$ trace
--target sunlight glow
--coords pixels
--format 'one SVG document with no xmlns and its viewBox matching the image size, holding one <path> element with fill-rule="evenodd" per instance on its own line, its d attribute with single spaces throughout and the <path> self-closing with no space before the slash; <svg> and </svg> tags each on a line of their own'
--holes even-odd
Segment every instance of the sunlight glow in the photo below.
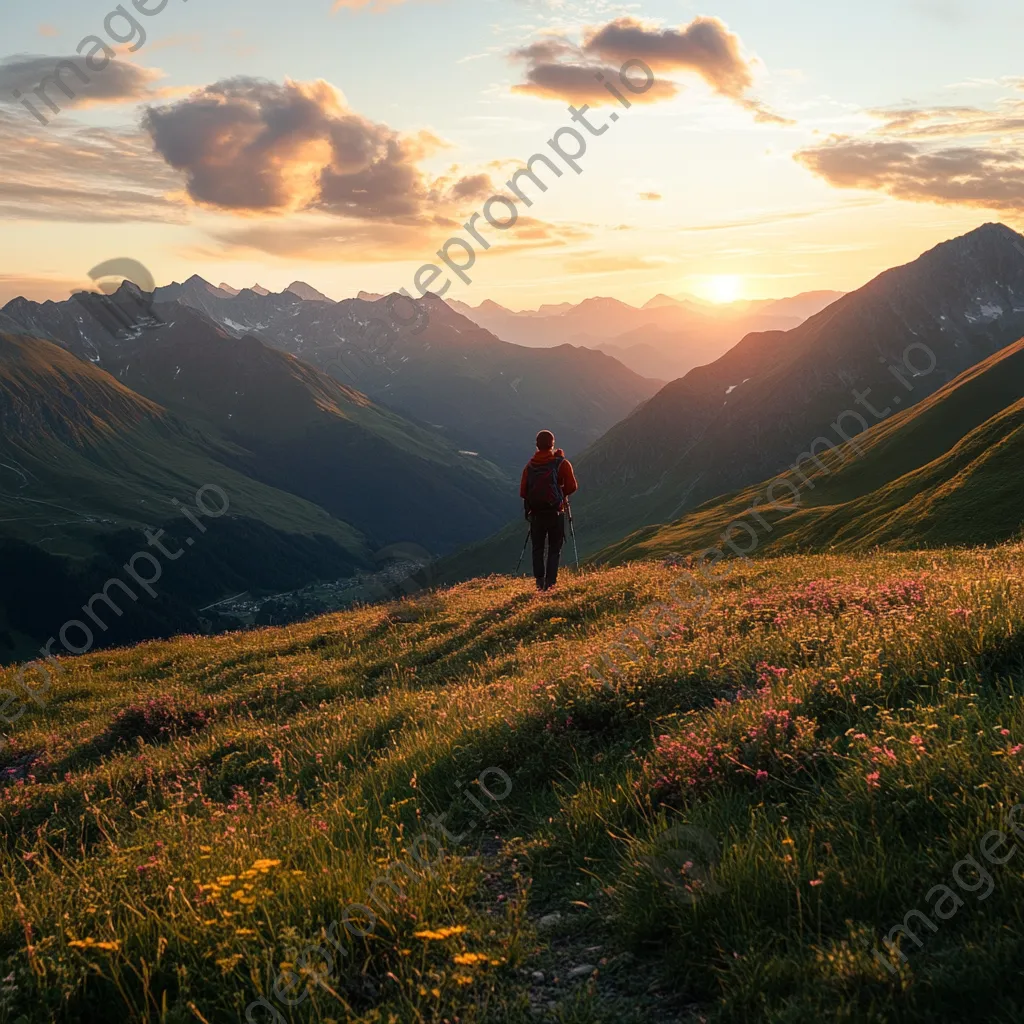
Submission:
<svg viewBox="0 0 1024 1024">
<path fill-rule="evenodd" d="M 717 275 L 708 278 L 705 283 L 704 289 L 706 297 L 716 303 L 725 304 L 735 302 L 743 295 L 743 279 L 737 275 Z"/>
</svg>

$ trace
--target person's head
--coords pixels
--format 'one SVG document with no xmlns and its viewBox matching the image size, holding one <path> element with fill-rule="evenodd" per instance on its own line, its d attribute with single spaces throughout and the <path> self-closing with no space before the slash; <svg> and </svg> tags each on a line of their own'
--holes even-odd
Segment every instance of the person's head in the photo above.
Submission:
<svg viewBox="0 0 1024 1024">
<path fill-rule="evenodd" d="M 549 451 L 553 449 L 555 441 L 553 433 L 548 430 L 543 430 L 538 433 L 536 440 L 536 446 L 539 451 Z"/>
</svg>

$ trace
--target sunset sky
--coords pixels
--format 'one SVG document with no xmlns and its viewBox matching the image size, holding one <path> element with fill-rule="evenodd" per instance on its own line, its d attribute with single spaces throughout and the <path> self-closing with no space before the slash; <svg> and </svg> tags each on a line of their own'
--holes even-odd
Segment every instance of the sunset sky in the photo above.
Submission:
<svg viewBox="0 0 1024 1024">
<path fill-rule="evenodd" d="M 640 304 L 659 291 L 721 299 L 783 296 L 817 288 L 853 289 L 884 269 L 987 220 L 1024 224 L 1024 61 L 1024 10 L 1018 0 L 863 0 L 855 4 L 738 0 L 698 5 L 670 0 L 625 4 L 563 0 L 340 0 L 171 0 L 153 16 L 133 15 L 147 34 L 143 46 L 123 17 L 104 30 L 112 0 L 41 0 L 4 9 L 4 56 L 0 64 L 1 297 L 65 298 L 101 260 L 130 256 L 149 267 L 160 285 L 198 273 L 214 282 L 282 288 L 298 277 L 335 298 L 412 286 L 413 277 L 506 180 L 569 120 L 567 104 L 608 100 L 589 115 L 596 126 L 621 113 L 605 134 L 589 138 L 580 176 L 567 169 L 507 233 L 483 225 L 492 246 L 449 294 L 475 305 L 488 297 L 516 308 L 605 294 Z M 44 128 L 11 93 L 31 96 L 43 73 L 91 34 L 118 48 L 117 58 L 83 85 L 69 75 L 77 101 L 48 90 L 64 109 Z M 593 78 L 633 56 L 653 67 L 657 85 L 626 111 Z M 136 0 L 153 11 L 161 0 Z"/>
</svg>

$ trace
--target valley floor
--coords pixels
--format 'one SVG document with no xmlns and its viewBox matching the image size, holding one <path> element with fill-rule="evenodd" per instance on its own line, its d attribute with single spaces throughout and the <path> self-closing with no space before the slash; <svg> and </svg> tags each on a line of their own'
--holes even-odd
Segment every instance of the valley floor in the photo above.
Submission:
<svg viewBox="0 0 1024 1024">
<path fill-rule="evenodd" d="M 555 594 L 538 598 L 526 580 L 495 577 L 283 628 L 154 643 L 62 661 L 50 690 L 27 702 L 0 757 L 0 1021 L 502 1022 L 1017 1021 L 1024 1015 L 1024 807 L 1024 666 L 1024 546 L 984 550 L 787 558 L 740 565 L 697 600 L 683 568 L 649 561 L 568 576 Z M 2 671 L 0 687 L 18 692 L 15 670 Z"/>
</svg>

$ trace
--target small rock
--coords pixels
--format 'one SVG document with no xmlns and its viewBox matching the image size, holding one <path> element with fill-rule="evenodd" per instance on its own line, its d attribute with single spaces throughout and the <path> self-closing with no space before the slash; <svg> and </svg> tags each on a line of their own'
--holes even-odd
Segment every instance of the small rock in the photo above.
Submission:
<svg viewBox="0 0 1024 1024">
<path fill-rule="evenodd" d="M 537 928 L 541 931 L 553 928 L 561 922 L 562 917 L 559 912 L 553 912 L 540 918 L 537 924 Z"/>
<path fill-rule="evenodd" d="M 538 970 L 539 971 L 533 971 L 531 975 L 531 979 L 536 983 L 543 983 L 545 979 L 545 976 L 543 972 Z"/>
<path fill-rule="evenodd" d="M 592 965 L 588 964 L 584 964 L 574 968 L 569 971 L 568 976 L 571 979 L 578 978 L 592 974 L 596 968 Z"/>
</svg>

